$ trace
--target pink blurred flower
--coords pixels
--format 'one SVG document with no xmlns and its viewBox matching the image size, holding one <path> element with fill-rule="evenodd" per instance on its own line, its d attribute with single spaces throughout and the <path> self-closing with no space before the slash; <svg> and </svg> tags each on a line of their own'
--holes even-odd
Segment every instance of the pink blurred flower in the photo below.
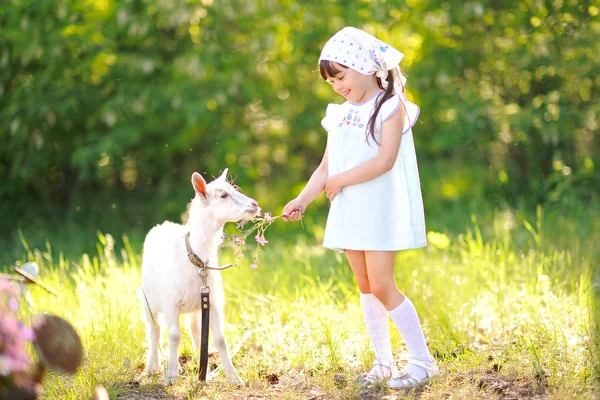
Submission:
<svg viewBox="0 0 600 400">
<path fill-rule="evenodd" d="M 243 252 L 239 249 L 236 249 L 234 252 L 234 256 L 237 258 L 243 258 L 244 256 Z"/>
<path fill-rule="evenodd" d="M 17 297 L 19 293 L 18 286 L 1 278 L 0 281 L 0 377 L 4 376 L 12 380 L 12 384 L 23 388 L 31 383 L 23 377 L 25 377 L 30 365 L 30 359 L 26 347 L 26 342 L 33 340 L 34 336 L 33 330 L 21 324 L 17 317 L 17 313 L 19 308 L 19 302 Z"/>
<path fill-rule="evenodd" d="M 22 331 L 23 339 L 26 341 L 30 341 L 30 342 L 35 340 L 35 331 L 28 327 L 24 326 L 22 327 Z"/>
<path fill-rule="evenodd" d="M 19 288 L 17 285 L 10 281 L 6 279 L 0 279 L 0 293 L 4 293 L 6 297 L 10 298 L 11 297 L 15 297 L 19 295 Z"/>
<path fill-rule="evenodd" d="M 8 307 L 12 312 L 17 313 L 19 309 L 19 301 L 14 297 L 12 297 L 8 299 Z"/>
<path fill-rule="evenodd" d="M 270 213 L 268 212 L 264 214 L 264 219 L 267 223 L 271 224 L 273 222 L 273 218 L 272 218 Z"/>
<path fill-rule="evenodd" d="M 256 242 L 263 246 L 268 243 L 264 236 L 262 236 L 256 235 L 255 238 Z"/>
<path fill-rule="evenodd" d="M 258 245 L 254 251 L 254 255 L 255 261 L 249 266 L 252 268 L 258 268 L 258 255 L 259 255 L 261 246 L 265 246 L 268 242 L 265 237 L 265 232 L 272 223 L 277 219 L 283 216 L 274 216 L 269 212 L 265 212 L 262 216 L 258 216 L 245 220 L 240 221 L 237 225 L 238 231 L 235 235 L 232 235 L 232 239 L 235 246 L 234 251 L 234 255 L 236 258 L 236 262 L 241 257 L 242 249 L 246 244 L 246 238 L 253 236 Z M 249 227 L 243 230 L 243 228 L 246 223 L 250 223 Z"/>
</svg>

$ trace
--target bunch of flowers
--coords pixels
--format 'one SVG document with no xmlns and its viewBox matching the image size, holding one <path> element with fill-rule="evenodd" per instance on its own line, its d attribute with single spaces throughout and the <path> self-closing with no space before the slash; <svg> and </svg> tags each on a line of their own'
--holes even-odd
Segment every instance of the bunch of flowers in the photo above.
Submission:
<svg viewBox="0 0 600 400">
<path fill-rule="evenodd" d="M 240 258 L 244 257 L 243 248 L 246 244 L 246 239 L 254 233 L 254 240 L 261 246 L 257 246 L 253 254 L 253 263 L 249 266 L 252 268 L 258 268 L 259 262 L 259 254 L 261 250 L 261 247 L 265 246 L 268 242 L 265 237 L 265 232 L 271 223 L 282 216 L 271 216 L 271 214 L 267 212 L 260 216 L 249 219 L 245 219 L 239 222 L 237 226 L 239 232 L 233 236 L 233 242 L 236 246 L 234 254 L 237 263 Z M 250 227 L 246 227 L 249 223 Z"/>
<path fill-rule="evenodd" d="M 31 389 L 34 385 L 28 373 L 31 363 L 26 347 L 26 343 L 34 340 L 35 336 L 33 330 L 20 322 L 17 316 L 20 304 L 18 298 L 20 293 L 18 285 L 5 279 L 0 278 L 0 397 L 4 393 L 8 392 L 16 388 L 27 389 Z"/>
</svg>

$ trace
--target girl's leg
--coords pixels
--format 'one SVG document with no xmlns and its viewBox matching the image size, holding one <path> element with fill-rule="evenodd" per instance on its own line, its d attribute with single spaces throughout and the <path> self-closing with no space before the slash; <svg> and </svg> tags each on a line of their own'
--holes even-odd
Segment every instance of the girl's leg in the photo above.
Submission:
<svg viewBox="0 0 600 400">
<path fill-rule="evenodd" d="M 348 250 L 344 250 L 346 257 L 355 276 L 360 293 L 371 293 L 371 291 L 367 272 L 365 256 L 365 251 Z"/>
<path fill-rule="evenodd" d="M 394 279 L 394 268 L 396 252 L 392 251 L 365 251 L 365 258 L 367 274 L 371 291 L 381 302 L 389 312 L 401 304 L 405 297 L 397 288 Z"/>
<path fill-rule="evenodd" d="M 416 311 L 411 301 L 402 294 L 396 287 L 394 276 L 394 268 L 396 252 L 368 251 L 365 255 L 368 277 L 372 293 L 383 303 L 405 342 L 408 349 L 410 359 L 426 362 L 432 361 Z M 428 376 L 426 370 L 417 365 L 409 364 L 403 369 L 419 380 Z"/>
<path fill-rule="evenodd" d="M 360 302 L 366 327 L 377 358 L 374 368 L 369 374 L 378 377 L 390 377 L 395 370 L 393 358 L 389 333 L 388 316 L 387 310 L 375 296 L 370 291 L 365 259 L 365 255 L 364 251 L 358 251 L 346 250 L 345 254 L 355 275 L 360 291 Z"/>
</svg>

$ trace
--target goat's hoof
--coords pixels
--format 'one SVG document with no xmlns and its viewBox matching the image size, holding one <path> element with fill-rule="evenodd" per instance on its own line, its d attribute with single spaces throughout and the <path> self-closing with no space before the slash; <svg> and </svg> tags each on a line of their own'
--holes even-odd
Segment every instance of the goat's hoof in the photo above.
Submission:
<svg viewBox="0 0 600 400">
<path fill-rule="evenodd" d="M 165 386 L 169 386 L 175 384 L 177 380 L 178 376 L 176 375 L 174 376 L 166 376 L 165 379 Z"/>
<path fill-rule="evenodd" d="M 246 383 L 245 382 L 236 372 L 236 374 L 229 376 L 228 379 L 229 383 L 233 386 L 242 386 Z"/>
<path fill-rule="evenodd" d="M 155 366 L 150 367 L 150 366 L 145 368 L 144 373 L 146 376 L 150 376 L 156 373 L 156 371 L 157 367 Z"/>
</svg>

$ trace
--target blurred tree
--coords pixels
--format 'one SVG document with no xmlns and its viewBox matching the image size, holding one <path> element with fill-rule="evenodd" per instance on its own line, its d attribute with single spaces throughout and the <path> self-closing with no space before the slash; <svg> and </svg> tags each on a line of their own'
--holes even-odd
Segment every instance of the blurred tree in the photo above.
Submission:
<svg viewBox="0 0 600 400">
<path fill-rule="evenodd" d="M 600 142 L 598 134 L 600 57 L 600 42 L 594 39 L 600 31 L 598 19 L 599 7 L 588 1 L 538 1 L 502 2 L 493 0 L 467 3 L 451 7 L 449 2 L 439 1 L 430 2 L 414 29 L 423 37 L 421 59 L 417 61 L 418 87 L 424 109 L 436 112 L 437 118 L 430 118 L 431 126 L 423 134 L 428 136 L 426 154 L 440 153 L 464 156 L 481 161 L 481 168 L 488 166 L 496 176 L 496 187 L 512 200 L 529 196 L 533 203 L 556 199 L 569 189 L 577 190 L 579 196 L 600 189 L 600 173 L 598 169 Z"/>
<path fill-rule="evenodd" d="M 326 136 L 319 123 L 327 103 L 341 101 L 316 73 L 319 50 L 326 40 L 345 25 L 358 26 L 382 38 L 406 53 L 402 66 L 409 76 L 409 95 L 422 107 L 421 122 L 414 130 L 422 165 L 441 158 L 458 159 L 467 166 L 484 169 L 491 178 L 488 189 L 512 200 L 527 195 L 536 202 L 559 197 L 566 190 L 577 189 L 581 195 L 599 191 L 600 140 L 598 133 L 599 44 L 598 5 L 570 0 L 503 2 L 493 0 L 455 4 L 440 0 L 395 2 L 293 2 L 286 0 L 189 0 L 183 3 L 152 0 L 50 0 L 43 2 L 20 0 L 0 9 L 0 218 L 5 222 L 0 230 L 9 232 L 11 224 L 35 221 L 36 217 L 85 221 L 105 230 L 107 221 L 117 220 L 120 226 L 149 226 L 167 217 L 177 220 L 192 192 L 187 183 L 193 171 L 215 176 L 227 166 L 239 185 L 261 201 L 263 208 L 275 210 L 296 193 L 322 157 Z M 464 196 L 470 186 L 450 183 L 438 195 L 449 198 Z"/>
</svg>

